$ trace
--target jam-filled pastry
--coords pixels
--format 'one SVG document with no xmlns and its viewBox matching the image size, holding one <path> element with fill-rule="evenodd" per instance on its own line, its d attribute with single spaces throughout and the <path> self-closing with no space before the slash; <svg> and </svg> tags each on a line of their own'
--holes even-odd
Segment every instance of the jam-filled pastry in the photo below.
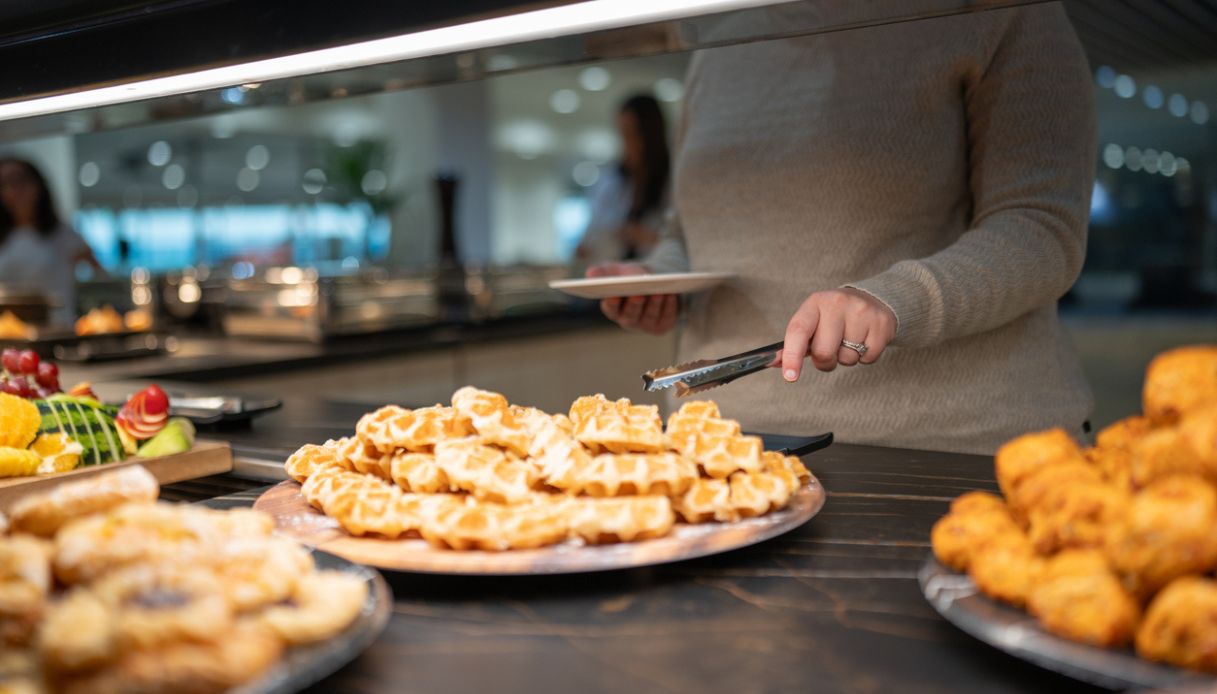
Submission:
<svg viewBox="0 0 1217 694">
<path fill-rule="evenodd" d="M 64 483 L 47 492 L 28 496 L 20 500 L 12 507 L 10 521 L 13 532 L 22 532 L 50 538 L 71 519 L 102 512 L 126 503 L 138 502 L 153 503 L 159 494 L 159 484 L 153 475 L 141 466 L 135 465 L 98 475 L 80 481 Z"/>
<path fill-rule="evenodd" d="M 569 499 L 567 509 L 567 519 L 572 537 L 577 537 L 590 544 L 639 541 L 661 537 L 669 533 L 676 521 L 670 500 L 662 496 L 633 496 L 634 497 L 586 498 Z"/>
<path fill-rule="evenodd" d="M 0 646 L 6 648 L 29 644 L 44 612 L 52 585 L 51 574 L 51 544 L 32 537 L 20 536 L 0 537 Z"/>
<path fill-rule="evenodd" d="M 531 495 L 538 476 L 535 466 L 511 454 L 484 443 L 476 436 L 442 442 L 435 447 L 436 462 L 444 472 L 451 486 L 455 489 L 468 492 L 483 500 L 504 503 L 513 503 L 524 500 Z"/>
<path fill-rule="evenodd" d="M 298 645 L 322 641 L 342 632 L 360 615 L 368 595 L 368 586 L 364 579 L 350 573 L 326 570 L 304 575 L 295 583 L 293 592 L 283 600 L 253 615 L 252 621 L 270 630 L 289 645 Z"/>
<path fill-rule="evenodd" d="M 235 538 L 268 538 L 273 530 L 274 520 L 262 512 L 241 509 L 221 512 L 191 506 L 158 503 L 154 504 L 127 504 L 107 512 L 79 519 L 62 528 L 55 538 L 54 572 L 59 581 L 69 585 L 94 579 L 112 570 L 136 563 L 148 564 L 189 561 L 206 556 L 223 543 Z"/>
</svg>

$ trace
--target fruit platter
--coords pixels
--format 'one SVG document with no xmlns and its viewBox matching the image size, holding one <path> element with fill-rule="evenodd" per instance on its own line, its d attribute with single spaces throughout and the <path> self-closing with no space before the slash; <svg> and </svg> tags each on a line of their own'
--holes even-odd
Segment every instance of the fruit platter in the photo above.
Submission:
<svg viewBox="0 0 1217 694">
<path fill-rule="evenodd" d="M 66 479 L 74 479 L 142 461 L 162 484 L 231 470 L 231 455 L 226 444 L 195 442 L 195 427 L 187 418 L 170 416 L 169 396 L 157 385 L 149 385 L 120 405 L 103 403 L 86 382 L 64 391 L 60 386 L 58 366 L 30 350 L 5 349 L 0 359 L 0 510 L 33 488 L 44 489 Z"/>
</svg>

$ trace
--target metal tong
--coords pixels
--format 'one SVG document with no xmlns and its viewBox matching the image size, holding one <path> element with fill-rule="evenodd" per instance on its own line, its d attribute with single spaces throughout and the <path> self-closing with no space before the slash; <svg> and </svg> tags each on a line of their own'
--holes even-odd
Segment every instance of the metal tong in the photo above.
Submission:
<svg viewBox="0 0 1217 694">
<path fill-rule="evenodd" d="M 773 364 L 783 347 L 783 341 L 771 344 L 731 356 L 713 360 L 701 360 L 649 371 L 643 374 L 645 390 L 652 392 L 675 386 L 677 397 L 683 397 L 729 383 L 741 377 L 763 370 Z"/>
</svg>

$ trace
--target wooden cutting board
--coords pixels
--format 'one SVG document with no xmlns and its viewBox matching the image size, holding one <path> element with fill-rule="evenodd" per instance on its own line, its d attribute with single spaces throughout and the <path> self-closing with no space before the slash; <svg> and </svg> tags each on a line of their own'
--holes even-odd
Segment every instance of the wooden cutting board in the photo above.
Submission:
<svg viewBox="0 0 1217 694">
<path fill-rule="evenodd" d="M 163 485 L 231 471 L 233 466 L 231 449 L 228 443 L 199 440 L 190 451 L 174 455 L 151 458 L 131 458 L 123 461 L 93 466 L 80 467 L 72 471 L 37 476 L 0 479 L 0 512 L 5 512 L 19 499 L 31 493 L 47 491 L 64 482 L 79 480 L 132 465 L 142 465 Z"/>
</svg>

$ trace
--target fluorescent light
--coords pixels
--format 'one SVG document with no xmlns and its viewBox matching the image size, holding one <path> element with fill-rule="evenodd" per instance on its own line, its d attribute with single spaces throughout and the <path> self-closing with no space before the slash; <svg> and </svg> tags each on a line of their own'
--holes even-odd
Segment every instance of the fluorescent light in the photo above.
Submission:
<svg viewBox="0 0 1217 694">
<path fill-rule="evenodd" d="M 582 2 L 346 45 L 274 58 L 9 103 L 0 105 L 0 121 L 15 119 L 268 81 L 529 41 L 782 3 L 788 0 L 592 0 Z"/>
</svg>

